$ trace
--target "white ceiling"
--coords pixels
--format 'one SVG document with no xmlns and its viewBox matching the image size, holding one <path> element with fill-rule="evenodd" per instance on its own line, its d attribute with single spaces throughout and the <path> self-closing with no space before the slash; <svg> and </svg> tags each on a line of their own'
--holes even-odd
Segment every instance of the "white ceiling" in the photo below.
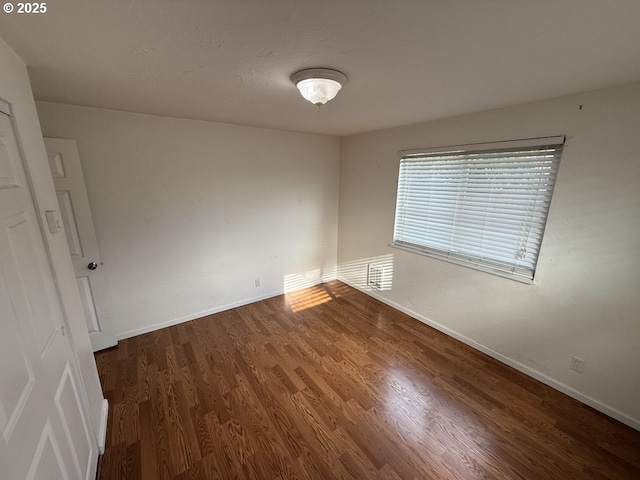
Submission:
<svg viewBox="0 0 640 480">
<path fill-rule="evenodd" d="M 0 35 L 23 59 L 28 66 L 36 99 L 145 113 L 335 135 L 344 135 L 500 107 L 623 84 L 640 80 L 640 0 L 55 0 L 47 3 L 48 12 L 36 15 L 0 14 Z M 319 112 L 302 98 L 288 78 L 293 71 L 316 66 L 336 68 L 350 77 L 344 89 Z"/>
</svg>

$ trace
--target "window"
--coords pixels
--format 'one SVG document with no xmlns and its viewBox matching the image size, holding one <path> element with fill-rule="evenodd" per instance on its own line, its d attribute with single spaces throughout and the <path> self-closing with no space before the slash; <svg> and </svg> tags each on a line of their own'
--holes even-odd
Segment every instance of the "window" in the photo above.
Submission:
<svg viewBox="0 0 640 480">
<path fill-rule="evenodd" d="M 393 242 L 395 246 L 515 279 L 527 283 L 532 283 L 565 137 L 553 137 L 510 142 L 503 142 L 404 152 L 400 164 Z"/>
</svg>

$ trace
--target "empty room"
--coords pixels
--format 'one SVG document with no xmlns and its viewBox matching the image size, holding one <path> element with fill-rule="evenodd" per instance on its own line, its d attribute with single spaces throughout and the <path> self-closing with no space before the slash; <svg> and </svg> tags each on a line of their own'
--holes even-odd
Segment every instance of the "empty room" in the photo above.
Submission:
<svg viewBox="0 0 640 480">
<path fill-rule="evenodd" d="M 559 0 L 554 2 L 383 0 L 165 0 L 9 2 L 0 14 L 0 476 L 5 480 L 380 479 L 640 479 L 640 47 L 640 3 L 636 0 Z"/>
</svg>

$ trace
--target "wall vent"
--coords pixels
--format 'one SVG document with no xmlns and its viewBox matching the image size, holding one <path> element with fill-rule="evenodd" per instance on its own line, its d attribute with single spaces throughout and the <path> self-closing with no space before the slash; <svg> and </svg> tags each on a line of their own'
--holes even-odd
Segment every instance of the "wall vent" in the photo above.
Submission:
<svg viewBox="0 0 640 480">
<path fill-rule="evenodd" d="M 383 269 L 379 267 L 369 263 L 368 268 L 367 285 L 378 290 L 382 289 L 383 281 Z"/>
</svg>

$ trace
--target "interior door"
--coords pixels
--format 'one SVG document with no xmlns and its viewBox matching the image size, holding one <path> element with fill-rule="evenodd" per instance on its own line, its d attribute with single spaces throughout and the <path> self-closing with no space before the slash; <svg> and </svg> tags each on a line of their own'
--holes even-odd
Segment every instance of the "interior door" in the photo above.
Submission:
<svg viewBox="0 0 640 480">
<path fill-rule="evenodd" d="M 30 479 L 88 479 L 95 476 L 98 451 L 94 433 L 88 415 L 73 350 L 65 329 L 65 320 L 37 215 L 7 104 L 0 101 L 0 464 L 0 477 L 13 480 Z"/>
<path fill-rule="evenodd" d="M 102 264 L 86 190 L 77 145 L 74 139 L 44 138 L 49 164 L 55 187 L 59 206 L 78 286 L 84 309 L 86 322 L 94 352 L 116 345 L 117 341 L 110 324 L 105 292 L 105 280 L 102 270 Z"/>
</svg>

